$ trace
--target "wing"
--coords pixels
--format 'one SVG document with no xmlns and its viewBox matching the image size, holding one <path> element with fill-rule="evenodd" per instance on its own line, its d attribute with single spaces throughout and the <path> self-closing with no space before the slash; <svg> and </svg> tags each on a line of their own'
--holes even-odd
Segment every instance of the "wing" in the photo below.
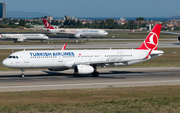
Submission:
<svg viewBox="0 0 180 113">
<path fill-rule="evenodd" d="M 128 64 L 126 63 L 139 60 L 141 59 L 133 59 L 131 60 L 127 60 L 113 61 L 100 61 L 86 62 L 75 62 L 74 65 L 87 64 L 85 65 L 89 64 L 87 65 L 93 65 L 94 64 L 98 66 L 102 66 L 106 64 L 112 64 L 117 63 L 121 63 Z"/>
<path fill-rule="evenodd" d="M 165 33 L 169 34 L 180 35 L 180 33 L 171 32 L 161 31 L 161 33 Z"/>
</svg>

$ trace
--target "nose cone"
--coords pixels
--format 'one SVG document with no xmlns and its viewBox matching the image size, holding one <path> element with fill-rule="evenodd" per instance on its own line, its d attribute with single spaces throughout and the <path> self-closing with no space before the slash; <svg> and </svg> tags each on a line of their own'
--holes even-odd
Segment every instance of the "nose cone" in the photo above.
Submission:
<svg viewBox="0 0 180 113">
<path fill-rule="evenodd" d="M 4 65 L 2 66 L 9 67 L 10 63 L 6 58 L 5 60 L 3 60 L 2 64 Z"/>
<path fill-rule="evenodd" d="M 3 60 L 2 65 L 3 63 L 3 66 L 11 68 L 14 68 L 14 66 L 13 62 L 8 59 L 4 59 L 6 60 Z"/>
<path fill-rule="evenodd" d="M 46 35 L 45 39 L 49 39 L 48 35 L 47 37 Z"/>
<path fill-rule="evenodd" d="M 105 35 L 108 35 L 108 32 L 105 32 Z"/>
</svg>

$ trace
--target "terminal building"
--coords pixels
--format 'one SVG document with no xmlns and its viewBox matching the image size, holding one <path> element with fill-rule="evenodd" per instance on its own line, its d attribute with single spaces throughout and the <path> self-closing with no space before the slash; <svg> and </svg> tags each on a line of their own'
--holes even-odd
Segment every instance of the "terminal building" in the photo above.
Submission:
<svg viewBox="0 0 180 113">
<path fill-rule="evenodd" d="M 6 18 L 6 2 L 0 2 L 0 18 Z"/>
</svg>

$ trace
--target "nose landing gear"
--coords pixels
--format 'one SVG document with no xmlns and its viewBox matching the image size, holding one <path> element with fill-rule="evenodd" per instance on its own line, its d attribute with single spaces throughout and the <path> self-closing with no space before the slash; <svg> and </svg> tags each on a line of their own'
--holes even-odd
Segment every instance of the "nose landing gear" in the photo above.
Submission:
<svg viewBox="0 0 180 113">
<path fill-rule="evenodd" d="M 24 74 L 25 70 L 23 69 L 21 69 L 22 72 L 21 77 L 24 78 Z"/>
</svg>

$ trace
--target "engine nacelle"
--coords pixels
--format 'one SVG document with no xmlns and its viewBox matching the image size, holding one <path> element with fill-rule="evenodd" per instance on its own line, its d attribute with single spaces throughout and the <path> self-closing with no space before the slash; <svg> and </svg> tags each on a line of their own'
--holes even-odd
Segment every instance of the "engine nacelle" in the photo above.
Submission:
<svg viewBox="0 0 180 113">
<path fill-rule="evenodd" d="M 179 38 L 177 38 L 180 43 L 180 36 L 177 37 Z"/>
<path fill-rule="evenodd" d="M 21 38 L 20 38 L 16 40 L 19 42 L 23 42 L 25 40 Z"/>
<path fill-rule="evenodd" d="M 76 65 L 74 68 L 74 73 L 77 74 L 89 74 L 94 72 L 94 68 L 92 66 L 86 65 Z"/>
<path fill-rule="evenodd" d="M 68 70 L 70 68 L 48 68 L 49 71 L 59 71 Z"/>
<path fill-rule="evenodd" d="M 81 34 L 75 34 L 74 37 L 79 38 L 81 38 Z"/>
</svg>

